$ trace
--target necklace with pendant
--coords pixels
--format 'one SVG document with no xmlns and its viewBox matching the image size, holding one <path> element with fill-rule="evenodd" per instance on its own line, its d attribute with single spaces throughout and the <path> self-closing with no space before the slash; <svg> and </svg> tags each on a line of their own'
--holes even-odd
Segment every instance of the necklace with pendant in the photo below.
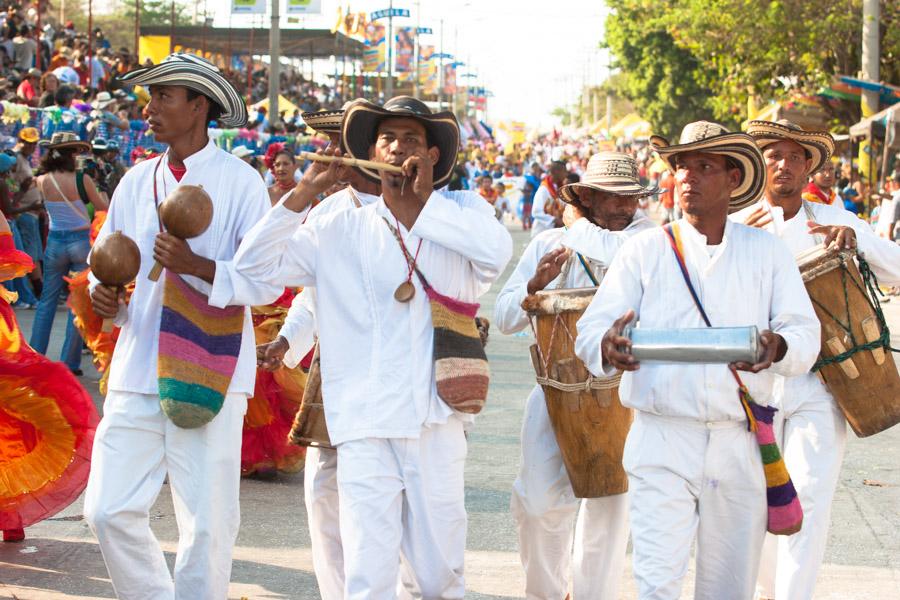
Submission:
<svg viewBox="0 0 900 600">
<path fill-rule="evenodd" d="M 418 245 L 415 256 L 411 256 L 402 237 L 400 230 L 399 221 L 395 218 L 397 238 L 400 244 L 405 259 L 408 265 L 408 274 L 406 280 L 401 283 L 396 289 L 394 293 L 394 297 L 398 302 L 405 303 L 410 302 L 415 295 L 415 287 L 412 281 L 412 276 L 415 270 L 417 258 L 422 245 L 422 239 L 420 239 Z"/>
</svg>

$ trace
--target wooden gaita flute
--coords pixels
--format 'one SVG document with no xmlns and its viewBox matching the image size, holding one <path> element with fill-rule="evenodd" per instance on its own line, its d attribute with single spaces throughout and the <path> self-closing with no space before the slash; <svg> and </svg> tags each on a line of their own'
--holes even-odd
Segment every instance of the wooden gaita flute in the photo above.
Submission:
<svg viewBox="0 0 900 600">
<path fill-rule="evenodd" d="M 355 167 L 363 167 L 375 170 L 396 173 L 402 173 L 401 167 L 385 163 L 377 162 L 368 160 L 345 157 L 338 157 L 327 155 L 323 155 L 305 151 L 298 154 L 297 158 L 301 160 L 309 160 L 323 162 L 333 162 L 340 159 L 345 165 Z"/>
</svg>

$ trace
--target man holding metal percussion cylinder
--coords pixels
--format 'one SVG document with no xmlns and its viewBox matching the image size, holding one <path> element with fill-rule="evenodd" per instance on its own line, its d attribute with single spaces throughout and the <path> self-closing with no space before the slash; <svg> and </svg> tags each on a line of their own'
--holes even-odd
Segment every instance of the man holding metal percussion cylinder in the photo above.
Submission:
<svg viewBox="0 0 900 600">
<path fill-rule="evenodd" d="M 641 599 L 679 598 L 693 540 L 697 540 L 695 597 L 702 598 L 751 598 L 767 523 L 767 484 L 758 442 L 748 428 L 755 422 L 746 410 L 747 395 L 762 405 L 770 404 L 775 373 L 790 376 L 806 372 L 814 362 L 819 348 L 819 324 L 787 247 L 774 237 L 728 220 L 728 213 L 754 202 L 766 184 L 763 155 L 746 133 L 731 133 L 716 123 L 699 122 L 686 125 L 676 146 L 655 135 L 650 142 L 675 175 L 675 195 L 685 216 L 668 229 L 658 228 L 635 236 L 622 246 L 579 324 L 575 351 L 595 376 L 611 377 L 625 370 L 620 389 L 621 404 L 635 409 L 635 419 L 626 442 L 623 461 L 629 480 L 629 507 L 634 553 L 634 570 Z M 760 331 L 761 356 L 756 362 L 679 364 L 674 362 L 639 363 L 632 354 L 623 329 L 634 320 L 641 328 L 667 329 L 756 326 Z M 739 393 L 737 370 L 745 371 Z"/>
<path fill-rule="evenodd" d="M 575 496 L 551 422 L 543 389 L 536 384 L 527 402 L 523 421 L 520 470 L 513 487 L 511 510 L 517 524 L 521 559 L 526 572 L 526 598 L 563 598 L 567 595 L 570 565 L 575 598 L 618 598 L 627 542 L 627 500 L 624 493 L 584 499 Z M 530 321 L 521 303 L 527 296 L 543 289 L 570 289 L 596 286 L 621 245 L 632 236 L 656 225 L 637 209 L 639 199 L 656 191 L 641 185 L 635 160 L 631 156 L 615 152 L 603 152 L 592 156 L 582 182 L 564 186 L 559 193 L 575 218 L 567 226 L 542 232 L 532 240 L 497 299 L 494 312 L 495 323 L 502 333 L 509 334 L 525 329 Z"/>
<path fill-rule="evenodd" d="M 804 372 L 784 380 L 778 400 L 781 411 L 776 426 L 777 436 L 804 510 L 804 527 L 798 534 L 778 540 L 768 535 L 760 569 L 758 592 L 762 598 L 801 600 L 813 598 L 817 573 L 825 553 L 832 501 L 840 470 L 846 442 L 846 421 L 831 392 L 814 372 Z M 832 137 L 828 132 L 809 132 L 790 122 L 751 121 L 747 130 L 763 152 L 768 178 L 764 199 L 731 216 L 732 220 L 769 231 L 785 242 L 794 256 L 807 255 L 820 244 L 835 250 L 859 248 L 880 284 L 900 285 L 900 246 L 876 236 L 867 224 L 842 207 L 810 202 L 803 198 L 803 190 L 809 174 L 818 172 L 829 160 L 834 148 Z M 862 366 L 862 354 L 855 361 Z"/>
</svg>

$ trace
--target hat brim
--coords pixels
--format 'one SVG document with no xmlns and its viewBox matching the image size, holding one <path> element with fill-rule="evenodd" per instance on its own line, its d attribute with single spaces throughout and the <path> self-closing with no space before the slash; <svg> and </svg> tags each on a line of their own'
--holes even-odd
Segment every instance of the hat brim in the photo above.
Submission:
<svg viewBox="0 0 900 600">
<path fill-rule="evenodd" d="M 576 183 L 567 184 L 560 188 L 560 196 L 563 201 L 570 204 L 577 204 L 579 199 L 578 193 L 578 189 L 582 188 L 586 188 L 621 196 L 625 196 L 639 198 L 652 195 L 658 192 L 658 187 L 645 187 L 637 183 L 627 182 L 620 184 L 611 183 L 607 184 L 581 181 Z"/>
<path fill-rule="evenodd" d="M 385 118 L 412 118 L 421 123 L 430 133 L 439 151 L 439 158 L 433 169 L 433 188 L 438 189 L 444 186 L 450 179 L 456 163 L 460 137 L 458 124 L 452 112 L 445 112 L 423 115 L 402 111 L 392 111 L 366 101 L 358 101 L 345 109 L 341 131 L 341 145 L 343 152 L 352 158 L 369 160 L 369 148 L 374 144 L 378 123 Z M 375 182 L 381 182 L 380 172 L 366 167 L 357 167 L 367 178 Z"/>
<path fill-rule="evenodd" d="M 231 84 L 220 74 L 198 65 L 183 61 L 170 61 L 132 71 L 122 76 L 122 81 L 135 85 L 147 87 L 154 85 L 168 85 L 185 87 L 205 95 L 220 106 L 222 113 L 216 120 L 221 125 L 227 127 L 241 127 L 247 124 L 248 116 L 246 104 Z"/>
<path fill-rule="evenodd" d="M 91 152 L 92 148 L 91 144 L 85 141 L 78 140 L 53 144 L 46 140 L 42 140 L 39 145 L 50 150 L 80 150 L 83 152 Z"/>
<path fill-rule="evenodd" d="M 825 163 L 832 155 L 834 151 L 834 142 L 832 136 L 825 132 L 819 132 L 799 131 L 775 122 L 755 120 L 748 122 L 747 133 L 754 139 L 761 150 L 771 144 L 783 141 L 793 141 L 805 149 L 809 154 L 812 161 L 812 166 L 809 174 L 819 171 Z"/>
<path fill-rule="evenodd" d="M 677 155 L 686 152 L 703 152 L 720 155 L 733 159 L 742 174 L 738 185 L 731 193 L 729 211 L 734 212 L 752 204 L 759 199 L 765 188 L 766 176 L 765 163 L 761 152 L 750 135 L 743 133 L 726 133 L 685 144 L 670 145 L 666 139 L 659 136 L 651 136 L 650 141 L 651 146 L 672 171 L 676 171 L 674 159 Z"/>
<path fill-rule="evenodd" d="M 342 110 L 334 110 L 330 111 L 306 112 L 301 113 L 301 118 L 307 126 L 318 132 L 329 134 L 340 134 L 344 111 Z"/>
</svg>

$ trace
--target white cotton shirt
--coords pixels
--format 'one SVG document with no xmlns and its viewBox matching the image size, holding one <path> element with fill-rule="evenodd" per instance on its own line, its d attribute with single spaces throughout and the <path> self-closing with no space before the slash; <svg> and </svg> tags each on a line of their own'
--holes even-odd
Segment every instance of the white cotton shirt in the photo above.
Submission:
<svg viewBox="0 0 900 600">
<path fill-rule="evenodd" d="M 407 277 L 408 267 L 398 243 L 382 218 L 394 220 L 383 199 L 362 209 L 338 211 L 300 226 L 304 216 L 277 204 L 249 234 L 235 257 L 238 271 L 252 280 L 288 286 L 315 286 L 317 294 L 315 313 L 319 336 L 323 396 L 328 399 L 325 409 L 331 440 L 336 444 L 360 438 L 418 438 L 423 426 L 445 423 L 454 412 L 437 396 L 433 365 L 433 328 L 429 303 L 419 281 L 413 276 L 416 294 L 408 304 L 394 300 L 394 291 Z M 475 302 L 500 274 L 512 255 L 512 240 L 507 230 L 495 220 L 493 209 L 477 195 L 469 192 L 449 197 L 435 191 L 428 199 L 410 232 L 399 225 L 407 247 L 413 255 L 422 240 L 417 264 L 437 292 L 465 302 Z"/>
<path fill-rule="evenodd" d="M 858 250 L 870 265 L 880 284 L 890 286 L 900 286 L 900 245 L 879 236 L 866 223 L 850 212 L 837 205 L 828 205 L 803 201 L 812 210 L 815 221 L 821 225 L 838 225 L 852 227 L 857 237 Z M 772 218 L 772 222 L 763 228 L 785 242 L 793 255 L 796 256 L 820 243 L 813 234 L 808 233 L 808 216 L 802 207 L 793 218 L 785 220 L 783 210 L 780 206 L 773 206 L 765 198 L 753 205 L 731 215 L 730 219 L 742 224 L 749 214 L 760 208 L 765 208 Z"/>
<path fill-rule="evenodd" d="M 210 226 L 203 234 L 187 241 L 193 252 L 217 262 L 213 286 L 196 277 L 182 276 L 192 287 L 209 296 L 209 305 L 221 308 L 230 305 L 246 305 L 242 342 L 235 372 L 227 393 L 253 394 L 256 369 L 255 340 L 249 306 L 270 304 L 284 291 L 280 286 L 250 282 L 235 270 L 232 260 L 245 233 L 262 218 L 270 204 L 266 189 L 257 173 L 243 161 L 218 148 L 210 141 L 203 149 L 183 160 L 187 170 L 179 184 L 168 168 L 166 156 L 141 162 L 126 173 L 114 193 L 106 220 L 98 236 L 98 242 L 114 231 L 120 231 L 137 243 L 141 254 L 141 265 L 132 297 L 126 309 L 120 311 L 115 323 L 122 327 L 113 355 L 108 386 L 110 390 L 157 395 L 157 358 L 165 271 L 157 282 L 149 281 L 148 275 L 154 263 L 153 250 L 159 228 L 154 197 L 154 170 L 160 160 L 156 177 L 159 201 L 181 184 L 202 185 L 213 201 L 213 218 Z M 99 282 L 91 275 L 92 287 Z"/>
<path fill-rule="evenodd" d="M 616 232 L 601 228 L 582 217 L 567 228 L 558 228 L 546 231 L 538 235 L 529 243 L 512 274 L 497 297 L 494 310 L 494 324 L 503 334 L 511 334 L 523 330 L 528 324 L 528 314 L 520 307 L 527 294 L 528 281 L 536 274 L 538 264 L 544 255 L 563 246 L 579 253 L 584 257 L 596 279 L 600 281 L 621 245 L 631 236 L 656 226 L 653 222 L 638 211 L 633 220 L 624 230 Z M 595 285 L 574 253 L 565 268 L 545 289 L 565 289 L 589 287 Z"/>
<path fill-rule="evenodd" d="M 533 221 L 531 234 L 533 238 L 545 231 L 555 228 L 555 218 L 545 212 L 545 204 L 553 200 L 552 196 L 546 185 L 542 182 L 535 194 L 533 199 L 532 214 Z"/>
<path fill-rule="evenodd" d="M 756 326 L 760 330 L 769 329 L 783 336 L 788 348 L 784 358 L 762 373 L 741 372 L 741 376 L 757 403 L 770 405 L 775 374 L 790 376 L 808 371 L 818 355 L 820 327 L 798 271 L 786 246 L 771 234 L 727 221 L 723 240 L 712 256 L 706 252 L 707 238 L 682 218 L 679 223 L 689 275 L 713 326 L 726 327 Z M 600 342 L 612 323 L 630 309 L 635 310 L 640 327 L 665 329 L 706 327 L 690 295 L 665 232 L 658 228 L 637 234 L 621 247 L 594 299 L 578 323 L 576 353 L 596 376 L 611 376 L 616 372 L 602 360 Z M 624 373 L 619 389 L 623 405 L 654 414 L 703 421 L 745 420 L 735 381 L 726 364 L 704 364 L 644 363 L 638 371 Z"/>
<path fill-rule="evenodd" d="M 289 349 L 282 360 L 288 368 L 295 368 L 310 350 L 315 342 L 316 332 L 315 310 L 316 292 L 314 287 L 306 287 L 293 300 L 279 333 L 289 343 Z M 320 203 L 308 211 L 307 222 L 344 210 L 358 208 L 354 198 L 358 201 L 360 207 L 370 205 L 379 200 L 379 196 L 364 193 L 347 186 L 347 187 L 327 197 Z"/>
</svg>

